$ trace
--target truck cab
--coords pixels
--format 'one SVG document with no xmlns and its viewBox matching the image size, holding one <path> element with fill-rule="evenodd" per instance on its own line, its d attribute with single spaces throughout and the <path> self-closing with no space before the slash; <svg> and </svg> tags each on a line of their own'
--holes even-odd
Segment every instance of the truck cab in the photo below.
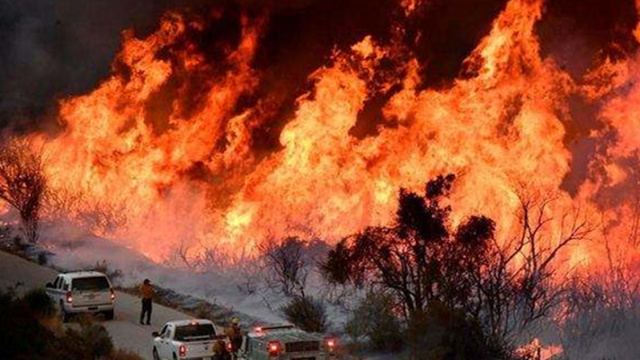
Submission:
<svg viewBox="0 0 640 360">
<path fill-rule="evenodd" d="M 76 272 L 61 273 L 51 282 L 46 284 L 46 291 L 53 301 L 59 308 L 62 321 L 67 322 L 71 315 L 81 313 L 103 313 L 108 321 L 114 318 L 115 304 L 116 297 L 112 284 L 106 275 L 102 273 L 94 271 L 80 271 Z"/>
<path fill-rule="evenodd" d="M 262 327 L 258 327 L 252 330 L 246 337 L 243 346 L 244 360 L 332 360 L 337 358 L 335 354 L 337 343 L 335 338 L 326 338 L 323 334 L 306 332 L 291 325 L 283 325 L 285 326 Z"/>
<path fill-rule="evenodd" d="M 160 332 L 153 332 L 153 345 L 152 354 L 154 360 L 178 360 L 187 359 L 212 360 L 214 356 L 213 346 L 216 341 L 225 339 L 225 335 L 218 335 L 214 325 L 211 321 L 204 319 L 193 319 L 191 320 L 184 320 L 172 321 L 165 324 Z"/>
</svg>

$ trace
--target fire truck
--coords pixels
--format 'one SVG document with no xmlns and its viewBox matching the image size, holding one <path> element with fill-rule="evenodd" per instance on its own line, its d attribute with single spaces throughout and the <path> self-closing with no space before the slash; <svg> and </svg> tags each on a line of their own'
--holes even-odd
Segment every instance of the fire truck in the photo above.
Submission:
<svg viewBox="0 0 640 360">
<path fill-rule="evenodd" d="M 283 326 L 259 327 L 254 328 L 244 339 L 241 357 L 247 360 L 332 360 L 337 359 L 336 354 L 337 340 L 332 337 L 325 337 L 323 334 L 306 332 L 291 325 L 285 325 Z"/>
</svg>

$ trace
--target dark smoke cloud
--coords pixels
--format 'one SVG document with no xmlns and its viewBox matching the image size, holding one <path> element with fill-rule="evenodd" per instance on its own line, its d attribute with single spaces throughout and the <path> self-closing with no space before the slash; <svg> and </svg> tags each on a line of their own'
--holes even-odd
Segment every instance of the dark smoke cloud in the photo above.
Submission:
<svg viewBox="0 0 640 360">
<path fill-rule="evenodd" d="M 605 56 L 619 57 L 635 50 L 636 44 L 633 38 L 632 32 L 637 23 L 637 12 L 633 0 L 582 0 L 578 2 L 571 0 L 552 0 L 547 3 L 544 16 L 538 25 L 538 32 L 540 36 L 543 55 L 550 55 L 574 77 L 579 78 L 589 67 L 593 66 L 594 61 Z"/>
<path fill-rule="evenodd" d="M 626 58 L 638 49 L 632 34 L 638 20 L 634 0 L 583 0 L 578 2 L 570 0 L 551 0 L 547 4 L 543 18 L 538 25 L 538 33 L 540 37 L 542 55 L 551 57 L 578 82 L 586 72 L 595 67 L 607 57 L 614 59 Z M 598 117 L 600 110 L 600 103 L 591 103 L 579 96 L 575 96 L 568 100 L 570 117 L 563 120 L 567 133 L 565 144 L 572 153 L 571 171 L 566 176 L 563 188 L 574 194 L 589 175 L 589 167 L 595 155 L 606 151 L 607 147 L 614 143 L 609 135 L 597 140 L 589 136 L 595 130 L 601 130 L 604 125 Z"/>
<path fill-rule="evenodd" d="M 231 9 L 233 15 L 246 10 L 251 16 L 268 16 L 268 24 L 254 65 L 261 75 L 261 86 L 255 98 L 269 98 L 269 125 L 256 130 L 261 133 L 256 138 L 265 143 L 256 145 L 265 148 L 276 146 L 279 130 L 291 115 L 295 99 L 308 87 L 307 76 L 315 69 L 324 64 L 334 50 L 348 47 L 368 34 L 383 43 L 391 40 L 393 25 L 404 16 L 396 0 L 86 0 L 0 0 L 0 122 L 0 128 L 11 124 L 13 129 L 28 131 L 50 124 L 46 115 L 55 111 L 56 99 L 89 91 L 109 74 L 112 61 L 120 45 L 120 34 L 123 29 L 133 28 L 140 37 L 154 30 L 162 14 L 167 10 L 180 7 L 190 8 L 192 12 L 205 14 L 213 8 Z M 416 55 L 424 66 L 425 86 L 442 86 L 458 75 L 462 61 L 473 49 L 489 29 L 491 22 L 504 7 L 508 0 L 426 0 L 406 25 L 404 45 Z M 569 0 L 549 0 L 545 17 L 539 27 L 545 54 L 555 57 L 573 73 L 579 73 L 589 66 L 597 52 L 613 42 L 625 43 L 624 33 L 635 24 L 633 0 L 586 0 L 578 2 Z M 233 17 L 198 40 L 209 54 L 215 54 L 214 48 L 221 37 L 238 38 L 238 26 L 230 23 L 238 19 Z M 375 127 L 384 99 L 373 98 L 358 122 L 357 132 L 365 136 Z M 253 106 L 256 99 L 247 99 L 246 106 Z"/>
<path fill-rule="evenodd" d="M 159 17 L 166 8 L 180 1 L 132 0 L 0 0 L 0 86 L 0 119 L 6 122 L 10 119 L 21 131 L 38 124 L 36 119 L 52 104 L 53 97 L 85 92 L 94 87 L 99 80 L 108 74 L 110 62 L 119 46 L 121 30 L 134 27 L 141 33 L 150 31 L 157 23 Z"/>
<path fill-rule="evenodd" d="M 14 130 L 29 131 L 43 125 L 42 116 L 52 112 L 57 98 L 87 92 L 109 74 L 111 62 L 119 48 L 121 30 L 133 28 L 140 37 L 154 30 L 163 12 L 175 8 L 189 8 L 194 12 L 206 13 L 212 8 L 241 8 L 251 12 L 269 13 L 272 18 L 256 65 L 265 71 L 265 89 L 286 88 L 306 77 L 309 72 L 326 60 L 333 46 L 354 41 L 365 34 L 386 31 L 389 27 L 390 0 L 381 1 L 374 7 L 367 1 L 275 0 L 240 0 L 230 1 L 178 0 L 0 0 L 0 107 L 0 129 L 11 124 Z M 292 95 L 286 90 L 284 98 L 289 99 Z M 230 31 L 229 36 L 237 36 L 236 32 Z"/>
</svg>

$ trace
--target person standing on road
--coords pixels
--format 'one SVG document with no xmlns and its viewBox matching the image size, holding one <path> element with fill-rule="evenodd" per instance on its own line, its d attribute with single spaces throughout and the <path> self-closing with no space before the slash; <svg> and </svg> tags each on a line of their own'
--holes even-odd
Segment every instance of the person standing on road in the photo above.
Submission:
<svg viewBox="0 0 640 360">
<path fill-rule="evenodd" d="M 224 331 L 229 340 L 231 345 L 231 351 L 235 358 L 237 358 L 237 354 L 242 345 L 244 335 L 239 325 L 240 319 L 234 316 L 231 321 L 231 325 Z"/>
<path fill-rule="evenodd" d="M 140 317 L 140 324 L 144 325 L 143 320 L 146 314 L 146 325 L 151 325 L 150 321 L 152 310 L 152 302 L 155 291 L 149 279 L 145 279 L 143 283 L 140 287 L 140 291 L 142 299 L 142 309 Z"/>
</svg>

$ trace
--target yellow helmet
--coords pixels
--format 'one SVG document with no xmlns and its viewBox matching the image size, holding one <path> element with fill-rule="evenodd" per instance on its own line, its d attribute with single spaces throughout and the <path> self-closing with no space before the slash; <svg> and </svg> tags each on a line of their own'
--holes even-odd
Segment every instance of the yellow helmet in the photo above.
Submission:
<svg viewBox="0 0 640 360">
<path fill-rule="evenodd" d="M 240 323 L 240 319 L 237 317 L 233 317 L 231 320 L 232 324 L 238 325 Z"/>
</svg>

